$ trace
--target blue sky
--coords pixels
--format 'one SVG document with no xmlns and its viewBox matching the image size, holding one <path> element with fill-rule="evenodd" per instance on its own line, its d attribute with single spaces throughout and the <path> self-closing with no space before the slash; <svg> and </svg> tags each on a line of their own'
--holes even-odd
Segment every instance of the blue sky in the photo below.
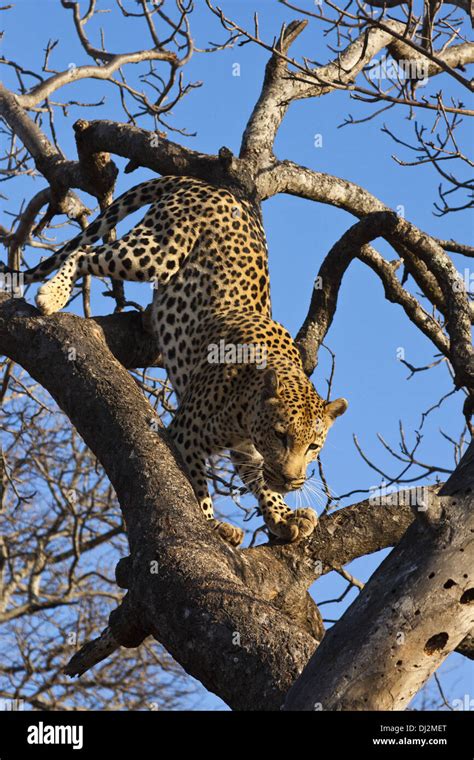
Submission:
<svg viewBox="0 0 474 760">
<path fill-rule="evenodd" d="M 355 433 L 366 454 L 392 475 L 399 469 L 377 441 L 378 432 L 397 449 L 400 421 L 411 443 L 423 412 L 452 387 L 444 363 L 407 381 L 408 370 L 397 359 L 397 349 L 404 348 L 406 360 L 419 367 L 433 362 L 434 348 L 408 321 L 400 308 L 385 301 L 382 288 L 374 273 L 359 263 L 353 263 L 342 285 L 337 313 L 326 342 L 337 357 L 333 396 L 344 395 L 350 402 L 349 410 L 332 429 L 322 458 L 330 486 L 336 494 L 378 486 L 380 479 L 357 454 L 352 438 Z M 411 140 L 414 131 L 406 108 L 395 109 L 363 125 L 337 128 L 348 114 L 366 116 L 371 106 L 351 101 L 346 93 L 337 93 L 293 104 L 279 132 L 275 148 L 277 156 L 356 182 L 393 208 L 403 204 L 406 218 L 436 236 L 470 242 L 473 224 L 467 212 L 440 219 L 432 214 L 438 179 L 430 167 L 402 168 L 391 158 L 392 154 L 411 159 L 380 130 L 385 121 L 400 136 Z M 306 315 L 315 276 L 323 257 L 354 220 L 347 212 L 291 197 L 280 196 L 265 202 L 263 211 L 270 252 L 270 268 L 274 317 L 295 334 Z M 223 144 L 238 153 L 242 131 L 260 90 L 268 53 L 253 44 L 208 55 L 196 54 L 185 70 L 186 81 L 202 81 L 204 85 L 187 96 L 175 109 L 170 123 L 197 133 L 196 138 L 169 134 L 170 138 L 197 150 L 216 153 Z M 89 62 L 72 29 L 71 16 L 54 0 L 19 1 L 15 9 L 0 16 L 5 35 L 2 46 L 5 57 L 20 60 L 25 68 L 39 69 L 47 39 L 63 38 L 50 59 L 55 69 Z M 70 108 L 68 117 L 56 114 L 56 132 L 67 158 L 76 158 L 72 125 L 77 118 L 125 120 L 114 86 L 88 80 L 61 91 L 61 98 L 93 101 L 107 96 L 103 108 Z M 422 461 L 452 467 L 452 446 L 440 435 L 440 430 L 456 439 L 462 428 L 462 396 L 458 392 L 425 422 L 420 453 Z M 221 1 L 221 6 L 230 18 L 251 29 L 254 10 L 259 10 L 261 36 L 270 41 L 283 23 L 299 16 L 271 0 Z M 142 23 L 132 19 L 125 21 L 116 14 L 98 16 L 106 31 L 107 48 L 122 51 L 149 46 Z M 453 654 L 441 670 L 443 686 L 451 699 L 473 692 L 472 670 L 467 660 Z M 198 47 L 224 39 L 226 34 L 202 2 L 192 17 L 192 31 Z M 318 26 L 311 24 L 291 51 L 325 62 L 332 57 Z M 4 211 L 15 211 L 20 201 L 45 186 L 44 180 L 27 178 L 2 185 Z M 333 572 L 313 586 L 315 600 L 338 597 L 345 585 Z M 348 569 L 364 581 L 369 577 L 385 553 L 355 561 Z M 324 395 L 330 363 L 324 350 L 312 381 Z M 440 77 L 425 89 L 431 93 L 443 85 L 450 94 L 466 100 L 466 92 L 457 84 Z M 102 298 L 102 283 L 93 284 L 93 313 L 109 313 L 111 300 Z M 117 193 L 153 175 L 145 169 L 118 178 Z M 145 304 L 151 299 L 148 286 L 127 285 L 127 294 Z M 338 617 L 356 594 L 353 590 L 342 604 L 322 607 L 326 618 Z M 209 694 L 197 705 L 218 709 L 224 705 Z M 472 146 L 472 135 L 464 125 L 458 134 L 466 149 Z M 15 77 L 3 66 L 4 82 L 15 88 Z M 391 259 L 397 257 L 386 244 L 376 243 L 379 250 Z M 94 42 L 98 43 L 96 20 L 87 27 Z M 454 254 L 459 270 L 469 266 L 469 260 Z M 137 82 L 138 68 L 127 68 L 132 82 Z M 99 0 L 98 8 L 112 7 L 112 0 Z M 322 135 L 322 147 L 315 147 L 315 134 Z M 232 76 L 237 62 L 240 66 L 240 76 Z M 21 55 L 17 51 L 21 20 Z M 36 261 L 37 251 L 29 254 L 29 263 Z M 82 195 L 87 204 L 95 205 L 92 198 Z M 58 229 L 58 239 L 70 235 Z M 125 162 L 117 157 L 116 162 L 122 170 Z M 139 125 L 153 128 L 145 118 Z M 10 223 L 2 212 L 0 223 Z"/>
</svg>

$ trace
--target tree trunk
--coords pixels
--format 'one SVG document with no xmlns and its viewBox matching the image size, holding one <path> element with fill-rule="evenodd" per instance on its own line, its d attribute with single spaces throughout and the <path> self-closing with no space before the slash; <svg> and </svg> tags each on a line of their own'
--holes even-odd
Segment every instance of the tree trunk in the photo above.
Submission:
<svg viewBox="0 0 474 760">
<path fill-rule="evenodd" d="M 474 443 L 471 443 L 456 472 L 445 485 L 441 499 L 431 499 L 425 512 L 418 508 L 417 517 L 399 544 L 379 567 L 363 590 L 338 623 L 328 632 L 300 677 L 291 688 L 285 702 L 285 710 L 403 710 L 444 659 L 466 638 L 474 623 L 474 565 L 473 545 L 474 523 L 473 468 Z"/>
</svg>

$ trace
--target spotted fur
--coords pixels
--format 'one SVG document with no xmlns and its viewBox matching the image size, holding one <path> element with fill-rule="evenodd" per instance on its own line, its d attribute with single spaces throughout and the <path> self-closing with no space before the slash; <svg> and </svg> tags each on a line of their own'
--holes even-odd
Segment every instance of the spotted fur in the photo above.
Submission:
<svg viewBox="0 0 474 760">
<path fill-rule="evenodd" d="M 271 312 L 265 236 L 258 209 L 246 199 L 194 178 L 165 177 L 140 184 L 120 197 L 91 225 L 54 255 L 23 274 L 27 282 L 40 280 L 59 267 L 55 276 L 39 288 L 36 301 L 43 314 L 51 314 L 66 305 L 77 279 L 85 274 L 156 283 L 150 321 L 180 405 L 169 429 L 183 460 L 205 516 L 224 539 L 237 546 L 243 538 L 241 529 L 215 520 L 206 477 L 206 463 L 211 455 L 228 449 L 241 480 L 256 497 L 262 514 L 271 534 L 290 541 L 311 534 L 317 522 L 313 509 L 290 510 L 283 498 L 284 493 L 302 487 L 309 462 L 317 457 L 332 421 L 348 407 L 344 398 L 328 403 L 320 397 L 304 373 L 299 352 L 287 330 L 271 318 Z M 265 364 L 209 363 L 209 345 L 258 345 L 265 353 Z M 128 214 L 147 204 L 151 204 L 142 221 L 120 239 L 88 249 Z"/>
</svg>

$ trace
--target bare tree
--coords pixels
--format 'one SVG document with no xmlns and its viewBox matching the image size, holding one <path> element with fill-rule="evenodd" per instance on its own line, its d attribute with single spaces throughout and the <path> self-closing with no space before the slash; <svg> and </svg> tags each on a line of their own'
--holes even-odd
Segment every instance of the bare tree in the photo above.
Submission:
<svg viewBox="0 0 474 760">
<path fill-rule="evenodd" d="M 60 411 L 40 386 L 27 377 L 25 372 L 8 360 L 2 364 L 3 389 L 2 408 L 2 506 L 0 514 L 1 538 L 0 569 L 2 590 L 0 620 L 6 632 L 1 641 L 0 703 L 7 708 L 28 705 L 35 709 L 175 709 L 196 692 L 182 670 L 163 649 L 151 641 L 138 650 L 128 650 L 125 656 L 105 661 L 90 677 L 75 683 L 62 673 L 63 668 L 82 643 L 99 634 L 104 619 L 120 599 L 113 572 L 118 560 L 127 550 L 125 531 L 113 490 L 102 468 Z"/>
<path fill-rule="evenodd" d="M 85 644 L 70 660 L 65 673 L 81 676 L 120 648 L 146 647 L 151 636 L 187 671 L 234 708 L 245 709 L 366 709 L 402 709 L 454 649 L 472 658 L 472 615 L 473 443 L 461 457 L 461 442 L 453 441 L 458 467 L 428 465 L 402 438 L 402 470 L 390 482 L 403 484 L 408 467 L 422 467 L 418 480 L 437 471 L 446 482 L 418 493 L 407 488 L 393 496 L 367 499 L 331 512 L 331 497 L 317 533 L 293 546 L 276 542 L 233 551 L 207 530 L 188 482 L 175 459 L 160 418 L 174 412 L 168 390 L 155 393 L 156 406 L 128 370 L 160 366 L 160 358 L 137 313 L 120 313 L 127 303 L 124 292 L 115 285 L 116 312 L 110 316 L 85 319 L 66 313 L 45 318 L 22 300 L 3 293 L 0 309 L 0 350 L 49 392 L 97 459 L 113 487 L 125 521 L 131 555 L 117 564 L 116 581 L 126 592 L 101 636 Z M 244 29 L 208 1 L 209 14 L 218 18 L 228 38 L 204 51 L 195 51 L 190 31 L 191 5 L 179 0 L 171 9 L 163 2 L 115 3 L 125 23 L 138 16 L 150 37 L 151 48 L 129 53 L 112 52 L 91 43 L 86 26 L 98 9 L 92 0 L 83 16 L 79 3 L 62 1 L 90 63 L 58 72 L 50 68 L 54 45 L 48 45 L 42 73 L 28 71 L 15 61 L 0 61 L 16 73 L 18 92 L 0 85 L 0 112 L 9 143 L 4 159 L 3 177 L 43 176 L 49 185 L 31 198 L 1 233 L 12 265 L 18 266 L 28 247 L 53 248 L 46 231 L 61 213 L 84 227 L 90 211 L 73 190 L 88 192 L 104 209 L 112 198 L 117 171 L 110 154 L 127 158 L 127 173 L 144 166 L 161 174 L 189 175 L 240 189 L 257 205 L 281 192 L 346 210 L 357 219 L 325 256 L 317 276 L 324 287 L 315 290 L 297 340 L 308 376 L 315 370 L 320 348 L 336 315 L 339 289 L 355 258 L 367 265 L 382 283 L 387 300 L 400 306 L 449 368 L 453 388 L 463 394 L 466 430 L 472 434 L 474 367 L 471 333 L 474 307 L 450 253 L 472 255 L 473 249 L 459 242 L 439 240 L 398 215 L 360 185 L 275 157 L 274 141 L 285 114 L 295 100 L 327 96 L 338 90 L 379 105 L 367 118 L 377 118 L 381 109 L 406 108 L 415 114 L 417 144 L 403 147 L 416 150 L 445 180 L 436 205 L 442 215 L 471 205 L 472 184 L 462 173 L 470 160 L 454 134 L 460 120 L 474 115 L 461 101 L 442 95 L 421 95 L 420 83 L 436 77 L 472 92 L 463 69 L 474 60 L 474 44 L 464 39 L 470 4 L 457 0 L 417 10 L 411 2 L 352 3 L 341 8 L 328 0 L 323 11 L 296 10 L 310 18 L 290 22 L 272 42 L 264 39 L 256 16 L 254 30 Z M 269 55 L 261 92 L 245 128 L 238 157 L 223 146 L 217 156 L 198 153 L 168 139 L 170 108 L 194 87 L 184 82 L 183 68 L 194 51 L 217 55 L 224 46 L 249 43 L 264 46 Z M 53 112 L 72 104 L 55 100 L 65 84 L 90 77 L 118 87 L 127 122 L 77 120 L 74 127 L 79 159 L 67 159 L 57 143 Z M 336 568 L 353 588 L 362 586 L 343 569 L 352 559 L 395 546 L 340 620 L 325 635 L 320 612 L 307 590 L 320 575 Z M 339 47 L 324 64 L 291 56 L 291 46 L 309 23 L 324 23 Z M 404 77 L 396 67 L 386 88 L 370 74 L 381 52 L 410 74 Z M 27 605 L 48 604 L 30 573 L 29 588 L 18 587 Z M 18 542 L 33 564 L 41 561 L 42 543 L 24 536 Z M 213 483 L 227 493 L 235 484 L 218 462 Z M 393 263 L 373 247 L 377 238 L 385 239 L 399 258 Z M 73 505 L 63 526 L 74 533 L 73 558 L 79 548 Z M 421 119 L 431 118 L 442 127 L 434 140 L 428 137 Z M 80 525 L 86 536 L 93 506 L 84 501 Z M 116 523 L 106 516 L 99 530 L 106 544 Z M 144 64 L 139 86 L 125 72 L 133 64 Z M 70 586 L 52 584 L 51 600 L 65 598 Z M 74 587 L 74 594 L 92 593 L 93 578 Z M 108 575 L 94 589 L 106 587 L 110 598 L 118 598 Z M 56 492 L 62 473 L 52 471 L 45 482 Z M 82 288 L 85 317 L 90 315 L 88 282 Z M 142 118 L 153 119 L 154 132 L 137 125 Z M 355 120 L 348 116 L 345 126 L 355 129 Z"/>
</svg>

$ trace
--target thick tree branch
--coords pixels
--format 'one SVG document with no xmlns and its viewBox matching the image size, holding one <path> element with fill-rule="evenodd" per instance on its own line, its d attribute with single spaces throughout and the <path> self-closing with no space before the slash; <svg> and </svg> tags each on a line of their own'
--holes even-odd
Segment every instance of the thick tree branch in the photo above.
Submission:
<svg viewBox="0 0 474 760">
<path fill-rule="evenodd" d="M 398 39 L 390 44 L 388 48 L 390 53 L 395 60 L 404 62 L 408 61 L 412 64 L 420 63 L 424 68 L 421 69 L 427 78 L 431 78 L 446 71 L 435 61 L 428 60 L 425 53 L 421 51 L 415 50 L 406 44 L 403 40 Z M 438 57 L 451 69 L 462 68 L 467 65 L 474 63 L 474 43 L 469 42 L 465 42 L 457 45 L 453 45 L 438 53 Z"/>
<path fill-rule="evenodd" d="M 125 604 L 111 618 L 110 626 L 113 637 L 123 646 L 137 646 L 148 633 L 161 641 L 186 670 L 236 708 L 278 708 L 287 689 L 306 661 L 317 642 L 310 633 L 294 626 L 292 619 L 270 601 L 275 592 L 272 576 L 262 583 L 267 568 L 245 561 L 207 528 L 188 483 L 164 439 L 153 430 L 154 413 L 127 372 L 108 351 L 95 324 L 64 313 L 53 318 L 33 317 L 24 312 L 24 306 L 13 299 L 4 302 L 0 324 L 0 347 L 49 390 L 104 467 L 116 491 L 126 521 L 132 557 L 132 581 Z M 234 645 L 235 631 L 240 633 L 242 646 Z M 69 360 L 71 345 L 77 349 L 75 361 Z M 158 573 L 153 573 L 152 563 L 158 561 Z M 286 573 L 289 588 L 291 574 Z"/>
<path fill-rule="evenodd" d="M 474 500 L 471 487 L 464 484 L 455 497 L 443 497 L 436 512 L 420 513 L 420 518 L 412 524 L 399 544 L 379 567 L 358 597 L 335 626 L 326 635 L 322 643 L 288 694 L 285 704 L 287 710 L 313 710 L 318 706 L 325 710 L 397 710 L 404 708 L 451 651 L 461 644 L 461 649 L 473 623 L 474 583 L 472 557 L 474 522 Z M 472 461 L 474 442 L 465 455 Z M 451 491 L 449 481 L 444 488 L 444 493 Z"/>
<path fill-rule="evenodd" d="M 248 122 L 243 135 L 240 152 L 240 157 L 262 165 L 267 165 L 272 162 L 273 145 L 277 132 L 289 105 L 285 91 L 285 87 L 289 76 L 286 58 L 289 48 L 306 26 L 307 21 L 293 21 L 282 31 L 277 45 L 278 53 L 273 53 L 266 66 L 264 80 L 261 93 Z"/>
<path fill-rule="evenodd" d="M 262 92 L 245 129 L 240 154 L 241 158 L 247 158 L 261 167 L 268 166 L 271 162 L 276 134 L 289 106 L 293 100 L 324 95 L 336 89 L 345 89 L 376 54 L 394 39 L 390 33 L 375 29 L 369 29 L 353 42 L 333 61 L 316 69 L 309 70 L 287 57 L 288 48 L 306 26 L 306 21 L 295 21 L 283 32 L 277 47 L 263 46 L 272 51 L 272 56 L 267 64 Z M 405 27 L 402 22 L 390 22 L 390 28 L 397 29 L 401 34 Z M 296 67 L 296 73 L 288 68 L 289 63 Z M 236 26 L 239 31 L 252 38 L 248 33 Z"/>
<path fill-rule="evenodd" d="M 128 169 L 129 173 L 139 166 L 146 167 L 162 175 L 195 176 L 219 184 L 232 184 L 242 187 L 248 194 L 253 195 L 253 182 L 250 170 L 246 163 L 233 156 L 228 149 L 222 147 L 218 155 L 204 154 L 184 147 L 155 133 L 126 124 L 101 120 L 91 121 L 83 134 L 83 138 L 93 151 L 106 151 L 128 158 L 130 162 Z"/>
<path fill-rule="evenodd" d="M 143 314 L 138 312 L 130 311 L 103 316 L 97 316 L 90 320 L 91 328 L 96 336 L 103 340 L 109 350 L 123 367 L 130 369 L 145 367 L 163 367 L 162 358 L 156 346 L 156 341 L 152 335 L 143 329 Z M 15 299 L 11 301 L 3 294 L 0 299 L 1 309 L 12 309 L 25 318 L 39 318 L 39 312 L 35 307 L 20 299 Z"/>
</svg>

